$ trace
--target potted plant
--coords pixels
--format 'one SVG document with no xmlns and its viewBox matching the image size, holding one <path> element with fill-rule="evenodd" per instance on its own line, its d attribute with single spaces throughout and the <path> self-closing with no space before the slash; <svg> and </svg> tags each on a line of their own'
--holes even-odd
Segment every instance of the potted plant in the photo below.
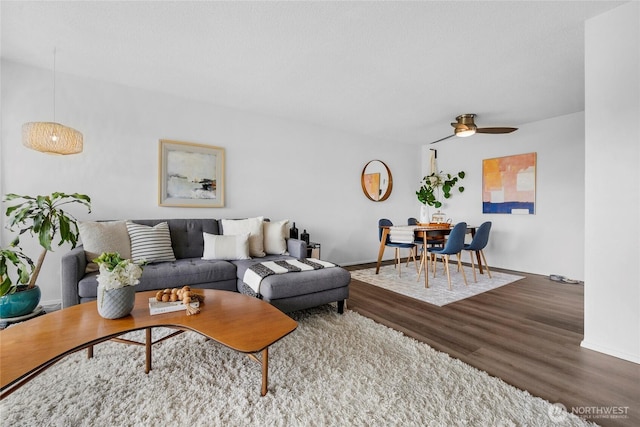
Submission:
<svg viewBox="0 0 640 427">
<path fill-rule="evenodd" d="M 449 173 L 445 174 L 441 171 L 438 173 L 433 172 L 429 175 L 423 177 L 420 188 L 415 192 L 419 202 L 426 208 L 426 206 L 432 206 L 438 209 L 442 207 L 441 195 L 446 199 L 452 198 L 452 191 L 459 181 L 465 178 L 465 171 L 460 171 L 455 177 Z M 421 222 L 428 222 L 428 215 L 422 213 L 422 211 L 427 209 L 421 209 Z M 464 192 L 464 187 L 459 185 L 458 192 Z M 426 215 L 426 221 L 424 217 Z"/>
<path fill-rule="evenodd" d="M 98 311 L 101 316 L 110 319 L 114 319 L 126 316 L 130 313 L 134 306 L 135 300 L 135 285 L 139 284 L 139 279 L 142 274 L 142 266 L 145 262 L 139 263 L 135 263 L 128 259 L 122 259 L 118 252 L 104 252 L 97 258 L 93 260 L 99 267 L 97 298 Z"/>
<path fill-rule="evenodd" d="M 15 294 L 16 290 L 27 291 L 27 285 L 34 267 L 33 261 L 23 253 L 22 249 L 12 243 L 9 247 L 0 249 L 0 296 Z M 9 302 L 9 298 L 0 298 L 0 318 L 15 317 L 33 311 L 40 299 L 39 288 L 35 287 L 33 291 L 27 292 L 21 292 L 11 299 L 10 303 L 4 304 L 5 300 Z M 35 305 L 33 303 L 34 299 L 37 301 Z"/>
<path fill-rule="evenodd" d="M 0 277 L 2 281 L 0 288 L 0 317 L 15 317 L 30 313 L 38 305 L 40 298 L 40 291 L 36 284 L 43 262 L 48 251 L 52 251 L 52 242 L 58 237 L 57 246 L 68 243 L 75 247 L 78 240 L 79 233 L 75 217 L 63 210 L 63 206 L 74 203 L 85 205 L 90 213 L 90 196 L 76 193 L 70 194 L 56 192 L 50 195 L 33 197 L 14 194 L 6 194 L 4 202 L 18 202 L 6 208 L 7 228 L 11 231 L 19 231 L 18 235 L 11 243 L 8 248 L 2 249 L 0 261 Z M 20 249 L 20 237 L 26 232 L 37 235 L 42 250 L 35 265 Z M 30 292 L 35 303 L 31 302 L 31 310 L 17 314 L 10 308 L 12 300 L 23 298 L 22 292 Z M 16 270 L 17 278 L 12 280 L 9 272 L 10 268 Z M 6 316 L 5 312 L 12 313 Z"/>
</svg>

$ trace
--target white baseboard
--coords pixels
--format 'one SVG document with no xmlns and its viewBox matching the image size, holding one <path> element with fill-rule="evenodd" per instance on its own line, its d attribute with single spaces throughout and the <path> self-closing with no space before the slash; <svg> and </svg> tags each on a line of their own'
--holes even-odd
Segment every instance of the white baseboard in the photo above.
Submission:
<svg viewBox="0 0 640 427">
<path fill-rule="evenodd" d="M 640 354 L 635 354 L 624 352 L 614 349 L 599 345 L 583 340 L 581 343 L 581 347 L 602 353 L 621 359 L 635 363 L 640 365 Z"/>
</svg>

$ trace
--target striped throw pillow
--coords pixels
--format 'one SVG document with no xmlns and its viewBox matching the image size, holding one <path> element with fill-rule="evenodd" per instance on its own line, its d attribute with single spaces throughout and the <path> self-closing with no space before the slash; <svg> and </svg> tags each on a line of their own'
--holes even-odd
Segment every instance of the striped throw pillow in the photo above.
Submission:
<svg viewBox="0 0 640 427">
<path fill-rule="evenodd" d="M 167 261 L 175 261 L 176 259 L 172 248 L 169 227 L 167 222 L 160 223 L 152 227 L 127 221 L 126 225 L 131 242 L 131 255 L 134 262 L 143 260 L 149 263 Z"/>
</svg>

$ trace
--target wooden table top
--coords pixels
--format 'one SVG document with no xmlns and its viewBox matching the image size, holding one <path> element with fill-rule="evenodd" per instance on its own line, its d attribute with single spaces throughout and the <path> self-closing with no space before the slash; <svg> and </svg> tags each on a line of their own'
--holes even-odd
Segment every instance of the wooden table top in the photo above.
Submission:
<svg viewBox="0 0 640 427">
<path fill-rule="evenodd" d="M 43 315 L 12 326 L 0 332 L 0 389 L 4 389 L 20 380 L 44 369 L 69 354 L 128 332 L 153 327 L 169 326 L 197 332 L 237 351 L 245 353 L 255 353 L 261 351 L 296 329 L 297 323 L 287 315 L 264 301 L 235 292 L 215 290 L 198 290 L 197 293 L 204 294 L 205 298 L 200 307 L 201 312 L 196 315 L 187 316 L 184 310 L 150 316 L 148 304 L 149 298 L 155 296 L 156 291 L 136 293 L 136 301 L 132 314 L 120 319 L 104 319 L 98 313 L 95 301 L 81 304 Z"/>
</svg>

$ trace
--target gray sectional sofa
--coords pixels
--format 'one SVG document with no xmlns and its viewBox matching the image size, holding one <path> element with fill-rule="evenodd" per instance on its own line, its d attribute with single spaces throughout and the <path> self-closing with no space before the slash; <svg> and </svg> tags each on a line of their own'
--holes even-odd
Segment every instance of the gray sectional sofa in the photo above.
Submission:
<svg viewBox="0 0 640 427">
<path fill-rule="evenodd" d="M 153 226 L 163 222 L 168 223 L 175 260 L 152 263 L 145 266 L 139 283 L 136 287 L 136 292 L 178 287 L 188 285 L 193 288 L 216 289 L 240 292 L 261 298 L 285 312 L 294 311 L 334 302 L 338 303 L 338 311 L 342 313 L 345 301 L 349 294 L 350 272 L 340 267 L 325 268 L 311 271 L 271 275 L 261 281 L 259 296 L 242 280 L 246 270 L 252 264 L 272 260 L 306 258 L 306 243 L 296 239 L 287 239 L 286 244 L 288 254 L 236 260 L 203 260 L 204 243 L 203 232 L 215 235 L 222 235 L 222 221 L 215 219 L 154 219 L 152 220 L 131 220 L 137 224 Z M 81 245 L 62 256 L 61 264 L 62 306 L 66 307 L 97 299 L 97 272 L 87 272 L 87 257 L 84 249 Z"/>
</svg>

